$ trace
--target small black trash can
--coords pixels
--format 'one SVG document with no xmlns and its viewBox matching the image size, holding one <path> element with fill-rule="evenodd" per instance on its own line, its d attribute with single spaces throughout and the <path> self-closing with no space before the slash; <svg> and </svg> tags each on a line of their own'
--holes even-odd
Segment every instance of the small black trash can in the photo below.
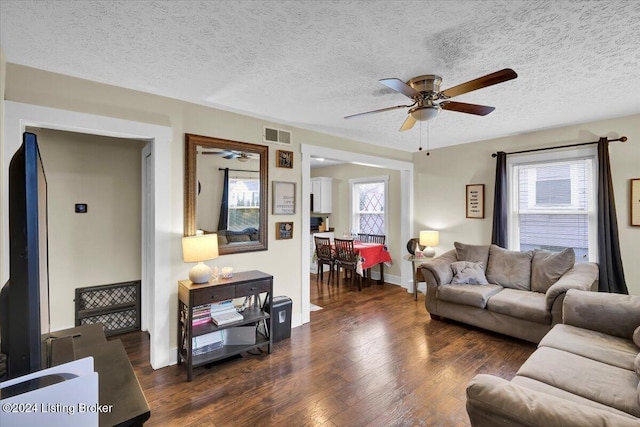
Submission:
<svg viewBox="0 0 640 427">
<path fill-rule="evenodd" d="M 273 298 L 272 303 L 272 313 L 270 313 L 272 317 L 272 329 L 273 343 L 291 337 L 291 331 L 292 301 L 288 296 L 278 296 Z"/>
</svg>

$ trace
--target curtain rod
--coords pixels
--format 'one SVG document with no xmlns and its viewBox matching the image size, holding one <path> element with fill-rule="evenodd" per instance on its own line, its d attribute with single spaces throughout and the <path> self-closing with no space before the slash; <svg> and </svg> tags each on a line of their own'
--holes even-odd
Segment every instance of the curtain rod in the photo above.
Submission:
<svg viewBox="0 0 640 427">
<path fill-rule="evenodd" d="M 235 169 L 223 168 L 219 168 L 219 171 L 229 170 L 230 171 L 247 172 L 252 172 L 257 173 L 261 171 L 257 170 L 247 170 Z"/>
<path fill-rule="evenodd" d="M 600 141 L 592 141 L 594 142 L 589 142 L 572 144 L 559 146 L 549 147 L 534 149 L 525 150 L 513 152 L 506 153 L 507 155 L 527 153 L 534 152 L 550 150 L 555 149 L 567 148 L 581 146 L 586 145 L 590 145 L 598 143 Z M 612 142 L 617 141 L 626 142 L 628 138 L 625 136 L 615 139 L 607 139 L 607 142 Z M 491 157 L 497 157 L 497 153 L 493 153 Z"/>
</svg>

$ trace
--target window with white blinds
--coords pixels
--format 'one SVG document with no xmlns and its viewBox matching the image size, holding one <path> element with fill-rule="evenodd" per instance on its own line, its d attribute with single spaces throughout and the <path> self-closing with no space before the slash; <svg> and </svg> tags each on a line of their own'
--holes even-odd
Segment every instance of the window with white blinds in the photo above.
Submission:
<svg viewBox="0 0 640 427">
<path fill-rule="evenodd" d="M 543 249 L 556 252 L 571 246 L 576 253 L 576 262 L 595 261 L 597 255 L 596 230 L 595 175 L 596 165 L 595 150 L 591 149 L 568 152 L 539 154 L 527 156 L 519 156 L 509 161 L 510 212 L 509 221 L 509 248 L 517 250 Z"/>
<path fill-rule="evenodd" d="M 260 180 L 255 178 L 239 178 L 229 178 L 228 220 L 228 230 L 239 231 L 249 228 L 259 228 L 260 187 Z"/>
</svg>

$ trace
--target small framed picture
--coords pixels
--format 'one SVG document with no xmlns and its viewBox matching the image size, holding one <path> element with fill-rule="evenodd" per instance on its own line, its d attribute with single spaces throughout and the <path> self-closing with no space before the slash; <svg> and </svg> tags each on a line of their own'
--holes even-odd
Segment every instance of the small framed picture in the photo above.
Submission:
<svg viewBox="0 0 640 427">
<path fill-rule="evenodd" d="M 293 158 L 294 154 L 293 151 L 280 150 L 276 150 L 276 166 L 282 168 L 293 168 Z"/>
<path fill-rule="evenodd" d="M 470 185 L 466 185 L 466 218 L 484 218 L 484 184 L 472 184 Z"/>
<path fill-rule="evenodd" d="M 640 178 L 630 179 L 630 226 L 640 226 Z"/>
<path fill-rule="evenodd" d="M 289 182 L 273 181 L 272 211 L 272 215 L 288 215 L 295 214 L 296 196 L 296 182 Z"/>
<path fill-rule="evenodd" d="M 290 239 L 294 238 L 293 237 L 293 222 L 276 222 L 276 240 Z"/>
</svg>

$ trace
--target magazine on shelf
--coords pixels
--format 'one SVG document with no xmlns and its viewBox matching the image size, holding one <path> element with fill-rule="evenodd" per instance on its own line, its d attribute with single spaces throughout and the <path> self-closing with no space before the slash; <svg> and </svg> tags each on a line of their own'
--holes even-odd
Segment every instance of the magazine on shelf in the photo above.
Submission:
<svg viewBox="0 0 640 427">
<path fill-rule="evenodd" d="M 215 303 L 212 303 L 210 309 L 210 316 L 213 323 L 219 326 L 243 320 L 244 318 L 242 314 L 238 313 L 236 309 L 233 304 L 233 300 L 226 300 Z"/>
</svg>

